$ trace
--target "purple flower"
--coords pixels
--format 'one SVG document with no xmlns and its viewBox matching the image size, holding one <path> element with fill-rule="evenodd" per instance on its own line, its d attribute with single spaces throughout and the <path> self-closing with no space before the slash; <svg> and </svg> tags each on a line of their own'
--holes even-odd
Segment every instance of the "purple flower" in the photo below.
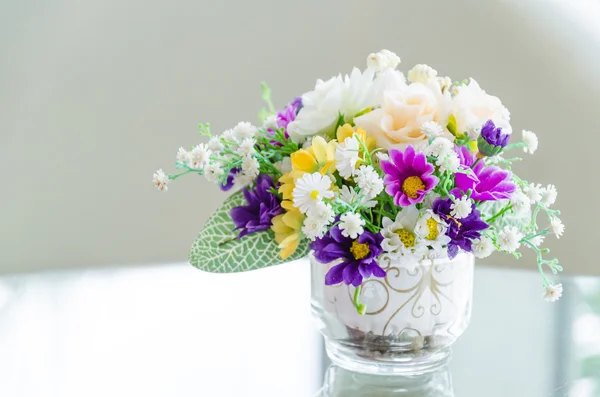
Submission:
<svg viewBox="0 0 600 397">
<path fill-rule="evenodd" d="M 269 229 L 272 224 L 271 222 L 272 218 L 284 212 L 280 204 L 278 197 L 269 191 L 274 187 L 273 179 L 266 175 L 259 175 L 256 182 L 256 187 L 252 190 L 244 189 L 243 193 L 246 199 L 248 205 L 244 206 L 235 207 L 231 209 L 230 215 L 236 227 L 234 230 L 241 230 L 238 236 L 240 238 L 248 234 Z"/>
<path fill-rule="evenodd" d="M 449 197 L 445 198 L 439 198 L 433 203 L 432 210 L 449 225 L 446 234 L 451 240 L 448 244 L 448 255 L 451 260 L 457 255 L 460 249 L 466 252 L 472 252 L 472 240 L 477 239 L 481 237 L 480 231 L 488 228 L 490 226 L 482 220 L 479 212 L 476 208 L 473 202 L 471 212 L 467 217 L 457 220 L 450 215 L 451 211 L 452 200 Z"/>
<path fill-rule="evenodd" d="M 334 285 L 343 282 L 348 285 L 352 285 L 356 287 L 362 284 L 363 279 L 366 279 L 372 276 L 379 277 L 385 277 L 386 273 L 377 263 L 375 259 L 382 253 L 381 243 L 384 239 L 380 234 L 376 234 L 366 231 L 356 239 L 342 236 L 339 226 L 335 226 L 323 237 L 315 240 L 311 245 L 315 258 L 320 262 L 326 264 L 342 258 L 342 262 L 332 267 L 325 276 L 325 285 Z"/>
<path fill-rule="evenodd" d="M 472 173 L 468 174 L 461 173 L 457 173 L 455 177 L 455 188 L 450 191 L 455 196 L 460 196 L 471 188 L 472 192 L 470 197 L 475 200 L 482 201 L 508 199 L 516 189 L 515 184 L 511 182 L 511 172 L 502 169 L 496 166 L 486 166 L 484 160 L 480 160 L 472 169 Z"/>
<path fill-rule="evenodd" d="M 457 154 L 461 165 L 465 168 L 471 168 L 475 163 L 477 159 L 475 155 L 470 151 L 468 147 L 464 146 L 455 146 L 455 151 Z"/>
<path fill-rule="evenodd" d="M 229 173 L 226 180 L 225 184 L 219 186 L 222 191 L 229 191 L 234 185 L 234 181 L 235 175 L 241 171 L 241 168 L 232 168 Z"/>
<path fill-rule="evenodd" d="M 484 156 L 494 156 L 499 154 L 509 142 L 510 135 L 502 131 L 502 128 L 496 126 L 492 120 L 488 120 L 482 127 L 481 134 L 478 138 L 477 143 L 479 153 Z"/>
<path fill-rule="evenodd" d="M 435 176 L 431 174 L 435 171 L 433 165 L 427 163 L 426 156 L 422 153 L 416 153 L 413 147 L 409 145 L 404 152 L 394 149 L 390 149 L 389 153 L 390 161 L 381 161 L 381 165 L 382 169 L 385 173 L 384 182 L 387 186 L 385 191 L 394 198 L 395 205 L 406 207 L 421 202 L 426 194 L 432 190 L 440 180 Z"/>
<path fill-rule="evenodd" d="M 284 128 L 284 135 L 287 140 L 289 136 L 287 130 L 287 126 L 293 121 L 294 121 L 299 111 L 302 107 L 302 101 L 301 97 L 297 97 L 283 110 L 278 112 L 276 118 L 277 128 Z M 282 143 L 273 140 L 271 143 L 276 146 L 282 146 Z M 275 131 L 269 128 L 267 131 L 272 135 L 275 135 Z"/>
</svg>

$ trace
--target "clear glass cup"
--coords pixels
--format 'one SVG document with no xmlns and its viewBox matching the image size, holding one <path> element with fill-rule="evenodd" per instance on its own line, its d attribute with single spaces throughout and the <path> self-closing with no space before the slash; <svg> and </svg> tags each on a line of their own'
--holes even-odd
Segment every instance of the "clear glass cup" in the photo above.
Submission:
<svg viewBox="0 0 600 397">
<path fill-rule="evenodd" d="M 324 337 L 328 355 L 334 363 L 350 371 L 374 374 L 415 374 L 433 371 L 446 364 L 450 357 L 450 347 L 469 325 L 472 303 L 474 258 L 470 255 L 462 253 L 451 260 L 447 258 L 416 261 L 393 261 L 381 266 L 388 272 L 385 278 L 371 278 L 363 282 L 358 297 L 360 302 L 366 306 L 365 314 L 359 314 L 354 303 L 355 287 L 342 284 L 327 287 L 324 282 L 327 271 L 337 263 L 321 264 L 310 254 L 311 276 L 312 309 L 320 331 Z"/>
</svg>

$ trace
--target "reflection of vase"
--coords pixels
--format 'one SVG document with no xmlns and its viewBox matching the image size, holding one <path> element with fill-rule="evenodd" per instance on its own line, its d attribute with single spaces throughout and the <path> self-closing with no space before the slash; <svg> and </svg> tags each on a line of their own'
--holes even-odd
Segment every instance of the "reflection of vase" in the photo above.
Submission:
<svg viewBox="0 0 600 397">
<path fill-rule="evenodd" d="M 325 274 L 333 264 L 325 265 L 318 262 L 311 256 L 312 286 L 312 301 L 313 313 L 319 321 L 320 332 L 324 335 L 328 353 L 333 362 L 352 371 L 371 373 L 415 373 L 432 371 L 448 361 L 450 354 L 449 346 L 465 331 L 470 319 L 473 284 L 473 256 L 462 253 L 452 260 L 448 258 L 408 262 L 404 261 L 392 262 L 383 268 L 388 272 L 386 278 L 373 278 L 363 281 L 359 300 L 366 305 L 366 314 L 358 314 L 353 302 L 354 287 L 341 284 L 334 286 L 324 286 Z"/>
<path fill-rule="evenodd" d="M 397 375 L 391 376 L 373 375 L 350 372 L 334 365 L 329 368 L 322 388 L 315 397 L 396 397 L 453 397 L 452 376 L 447 366 L 440 368 L 434 372 L 418 375 Z"/>
</svg>

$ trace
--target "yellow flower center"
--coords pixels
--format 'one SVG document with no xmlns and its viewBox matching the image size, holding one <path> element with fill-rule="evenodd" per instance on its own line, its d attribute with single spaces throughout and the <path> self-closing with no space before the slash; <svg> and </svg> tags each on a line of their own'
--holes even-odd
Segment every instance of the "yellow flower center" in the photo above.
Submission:
<svg viewBox="0 0 600 397">
<path fill-rule="evenodd" d="M 411 198 L 417 198 L 417 191 L 425 189 L 425 185 L 419 176 L 410 176 L 403 181 L 402 186 L 402 190 L 404 194 Z"/>
<path fill-rule="evenodd" d="M 438 237 L 439 233 L 438 228 L 438 224 L 433 218 L 429 218 L 426 222 L 429 232 L 429 233 L 426 237 L 426 239 L 430 240 L 434 240 Z"/>
<path fill-rule="evenodd" d="M 404 246 L 408 248 L 409 247 L 413 247 L 415 244 L 415 237 L 414 233 L 404 229 L 400 229 L 394 232 L 399 236 L 399 237 Z"/>
<path fill-rule="evenodd" d="M 314 190 L 312 191 L 310 196 L 312 200 L 317 200 L 317 199 L 319 195 L 319 191 L 318 190 Z"/>
<path fill-rule="evenodd" d="M 367 256 L 370 252 L 370 250 L 368 244 L 362 244 L 357 241 L 358 240 L 354 240 L 350 249 L 350 251 L 353 255 L 356 260 L 359 260 Z"/>
</svg>

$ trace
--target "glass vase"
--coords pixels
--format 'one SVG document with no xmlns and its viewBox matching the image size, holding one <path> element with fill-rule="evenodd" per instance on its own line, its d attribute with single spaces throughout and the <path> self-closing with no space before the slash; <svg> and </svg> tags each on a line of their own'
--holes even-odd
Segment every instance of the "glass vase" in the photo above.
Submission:
<svg viewBox="0 0 600 397">
<path fill-rule="evenodd" d="M 473 268 L 474 260 L 472 255 L 461 253 L 451 260 L 447 258 L 428 260 L 405 260 L 393 261 L 381 266 L 388 274 L 383 278 L 371 278 L 363 281 L 357 300 L 366 306 L 365 313 L 359 314 L 354 303 L 355 287 L 342 284 L 325 286 L 325 274 L 337 262 L 322 264 L 311 255 L 311 281 L 312 309 L 320 331 L 324 337 L 328 355 L 334 363 L 350 371 L 374 374 L 417 374 L 433 371 L 446 364 L 450 357 L 450 347 L 469 325 L 473 287 Z"/>
</svg>

